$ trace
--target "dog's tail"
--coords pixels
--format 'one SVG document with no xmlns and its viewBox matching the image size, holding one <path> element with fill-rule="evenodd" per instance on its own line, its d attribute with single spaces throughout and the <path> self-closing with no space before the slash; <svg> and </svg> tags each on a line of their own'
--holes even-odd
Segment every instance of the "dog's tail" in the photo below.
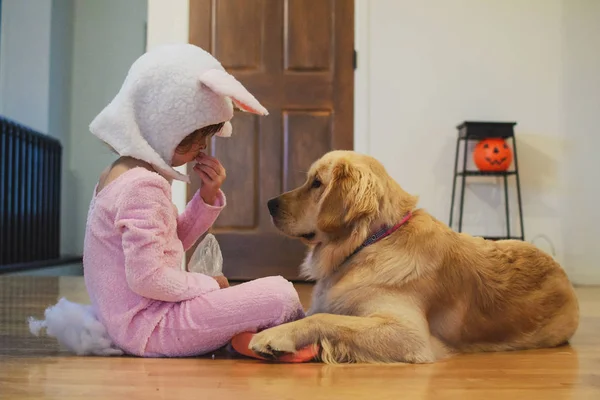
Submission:
<svg viewBox="0 0 600 400">
<path fill-rule="evenodd" d="M 98 319 L 91 305 L 77 304 L 61 298 L 56 305 L 47 308 L 44 314 L 45 320 L 37 320 L 32 317 L 28 319 L 30 331 L 36 336 L 40 336 L 40 332 L 44 327 L 48 336 L 56 338 L 61 346 L 78 355 L 115 356 L 122 355 L 123 351 L 116 346 L 110 338 L 105 327 Z"/>
</svg>

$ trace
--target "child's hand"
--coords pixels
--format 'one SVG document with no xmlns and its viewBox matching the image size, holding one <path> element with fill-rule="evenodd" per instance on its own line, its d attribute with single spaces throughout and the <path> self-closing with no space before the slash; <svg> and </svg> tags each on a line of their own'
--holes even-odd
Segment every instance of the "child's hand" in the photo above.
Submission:
<svg viewBox="0 0 600 400">
<path fill-rule="evenodd" d="M 202 153 L 195 159 L 197 163 L 193 168 L 200 178 L 202 182 L 201 196 L 205 203 L 210 205 L 214 205 L 219 190 L 226 177 L 226 171 L 219 161 L 215 158 Z"/>
<path fill-rule="evenodd" d="M 215 279 L 219 285 L 220 289 L 228 288 L 229 287 L 229 283 L 227 278 L 225 276 L 221 275 L 220 276 L 216 276 L 212 278 Z"/>
</svg>

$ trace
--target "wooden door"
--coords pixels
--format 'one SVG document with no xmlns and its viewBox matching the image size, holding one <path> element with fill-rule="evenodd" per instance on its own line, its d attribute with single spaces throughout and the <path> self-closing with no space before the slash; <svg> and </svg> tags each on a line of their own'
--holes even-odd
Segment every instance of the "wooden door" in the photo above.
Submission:
<svg viewBox="0 0 600 400">
<path fill-rule="evenodd" d="M 237 112 L 232 122 L 234 131 L 232 138 L 215 138 L 211 144 L 210 152 L 220 159 L 227 170 L 227 180 L 223 187 L 228 203 L 212 230 L 220 243 L 224 259 L 224 273 L 231 279 L 247 280 L 270 275 L 281 275 L 289 279 L 298 279 L 298 269 L 306 249 L 298 240 L 290 239 L 278 233 L 272 225 L 266 204 L 269 199 L 302 183 L 309 165 L 330 149 L 353 149 L 354 23 L 354 0 L 190 0 L 190 42 L 209 51 L 219 59 L 225 68 L 246 86 L 269 111 L 270 115 L 263 117 Z M 188 198 L 198 189 L 198 182 L 195 178 L 189 188 Z"/>
</svg>

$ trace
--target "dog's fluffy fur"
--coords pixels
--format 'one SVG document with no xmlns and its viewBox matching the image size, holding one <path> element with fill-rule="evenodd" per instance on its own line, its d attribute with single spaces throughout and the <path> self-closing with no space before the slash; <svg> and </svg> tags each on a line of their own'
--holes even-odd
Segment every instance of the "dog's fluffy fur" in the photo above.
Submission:
<svg viewBox="0 0 600 400">
<path fill-rule="evenodd" d="M 422 209 L 416 209 L 417 198 L 405 192 L 387 173 L 382 165 L 373 158 L 352 152 L 337 151 L 326 154 L 311 167 L 305 184 L 270 201 L 269 206 L 275 226 L 287 235 L 303 238 L 310 247 L 302 268 L 305 274 L 317 280 L 308 318 L 263 331 L 251 341 L 250 348 L 257 353 L 274 356 L 282 352 L 291 352 L 317 342 L 321 347 L 321 360 L 330 363 L 355 362 L 398 362 L 421 363 L 433 362 L 454 353 L 516 350 L 552 347 L 567 343 L 578 327 L 579 307 L 574 290 L 563 270 L 551 257 L 530 244 L 519 241 L 490 241 L 455 232 Z M 382 226 L 396 225 L 410 211 L 413 216 L 393 234 L 346 259 L 371 234 Z"/>
</svg>

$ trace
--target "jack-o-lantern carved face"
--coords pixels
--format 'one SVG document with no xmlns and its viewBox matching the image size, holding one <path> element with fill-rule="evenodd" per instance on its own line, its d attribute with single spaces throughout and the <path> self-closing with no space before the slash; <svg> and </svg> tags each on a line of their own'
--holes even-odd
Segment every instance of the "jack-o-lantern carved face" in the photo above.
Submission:
<svg viewBox="0 0 600 400">
<path fill-rule="evenodd" d="M 486 172 L 507 171 L 512 161 L 512 151 L 503 138 L 491 138 L 480 141 L 476 146 L 473 155 L 475 164 L 480 171 Z"/>
</svg>

